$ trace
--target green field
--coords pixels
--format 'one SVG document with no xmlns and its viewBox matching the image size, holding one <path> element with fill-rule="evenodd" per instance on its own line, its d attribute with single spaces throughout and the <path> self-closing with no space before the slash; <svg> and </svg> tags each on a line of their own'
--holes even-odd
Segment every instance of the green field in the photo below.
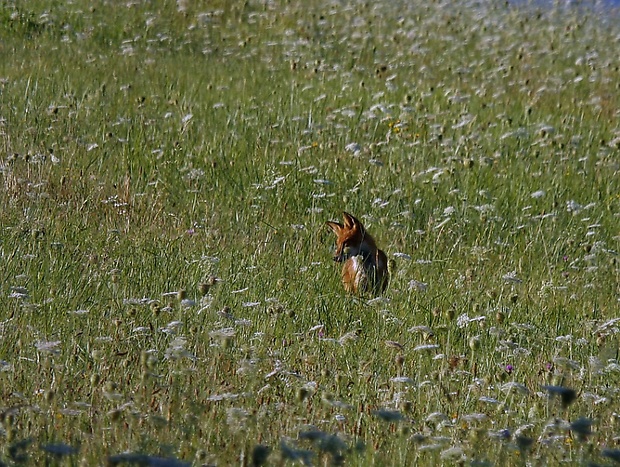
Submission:
<svg viewBox="0 0 620 467">
<path fill-rule="evenodd" d="M 503 2 L 373 1 L 49 1 L 1 1 L 0 22 L 0 465 L 453 465 L 611 465 L 620 462 L 620 279 L 620 23 L 585 10 L 517 8 Z M 339 266 L 332 261 L 334 238 L 324 221 L 341 219 L 343 209 L 361 219 L 390 259 L 391 284 L 383 297 L 353 297 L 343 292 Z"/>
</svg>

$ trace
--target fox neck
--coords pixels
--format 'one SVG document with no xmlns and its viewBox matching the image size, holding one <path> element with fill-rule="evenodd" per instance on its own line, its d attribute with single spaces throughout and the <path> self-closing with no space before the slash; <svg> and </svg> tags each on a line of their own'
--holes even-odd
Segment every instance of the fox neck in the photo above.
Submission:
<svg viewBox="0 0 620 467">
<path fill-rule="evenodd" d="M 376 255 L 377 249 L 373 239 L 367 234 L 365 234 L 364 238 L 360 246 L 360 249 L 358 255 L 362 256 L 365 262 L 369 260 L 373 260 Z"/>
</svg>

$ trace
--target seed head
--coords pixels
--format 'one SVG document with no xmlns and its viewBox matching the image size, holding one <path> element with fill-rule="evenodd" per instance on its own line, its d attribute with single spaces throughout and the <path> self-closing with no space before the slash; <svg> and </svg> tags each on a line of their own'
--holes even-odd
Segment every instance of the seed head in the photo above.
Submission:
<svg viewBox="0 0 620 467">
<path fill-rule="evenodd" d="M 579 441 L 586 441 L 588 436 L 592 434 L 591 426 L 593 421 L 585 417 L 581 417 L 576 420 L 570 425 L 571 430 L 576 434 Z"/>
<path fill-rule="evenodd" d="M 398 368 L 402 368 L 404 361 L 405 360 L 403 355 L 402 354 L 398 354 L 395 358 L 395 362 Z"/>
<path fill-rule="evenodd" d="M 112 422 L 118 422 L 120 419 L 122 411 L 118 409 L 116 409 L 109 412 L 108 413 Z"/>
<path fill-rule="evenodd" d="M 308 397 L 309 393 L 307 389 L 302 387 L 303 388 L 299 388 L 297 392 L 297 400 L 301 402 L 302 401 L 303 401 Z"/>
<path fill-rule="evenodd" d="M 563 408 L 567 408 L 569 405 L 575 401 L 577 397 L 577 393 L 574 389 L 561 386 L 546 385 L 541 387 L 544 389 L 552 396 L 556 395 L 560 397 L 562 406 Z"/>
<path fill-rule="evenodd" d="M 470 348 L 474 351 L 478 350 L 480 347 L 480 336 L 472 336 L 469 340 L 469 344 Z"/>
</svg>

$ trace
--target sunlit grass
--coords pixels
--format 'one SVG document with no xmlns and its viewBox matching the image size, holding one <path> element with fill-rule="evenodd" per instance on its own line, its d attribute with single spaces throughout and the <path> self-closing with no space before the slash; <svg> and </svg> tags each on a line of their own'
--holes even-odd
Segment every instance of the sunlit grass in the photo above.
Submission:
<svg viewBox="0 0 620 467">
<path fill-rule="evenodd" d="M 618 363 L 619 69 L 617 22 L 585 10 L 432 2 L 133 2 L 122 5 L 34 2 L 7 3 L 0 14 L 0 143 L 0 395 L 0 463 L 17 464 L 254 465 L 285 463 L 375 465 L 436 465 L 475 461 L 491 465 L 608 462 L 618 459 Z M 383 298 L 351 297 L 343 292 L 325 221 L 339 219 L 344 209 L 359 217 L 391 259 L 391 285 Z"/>
</svg>

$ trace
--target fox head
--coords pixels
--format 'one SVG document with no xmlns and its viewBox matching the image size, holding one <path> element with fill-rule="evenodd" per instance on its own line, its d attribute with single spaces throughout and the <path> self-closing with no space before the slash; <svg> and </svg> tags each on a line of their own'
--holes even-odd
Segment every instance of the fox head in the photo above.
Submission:
<svg viewBox="0 0 620 467">
<path fill-rule="evenodd" d="M 337 235 L 336 245 L 337 247 L 334 256 L 334 261 L 341 262 L 345 261 L 349 258 L 370 252 L 368 247 L 374 247 L 373 241 L 367 233 L 361 222 L 353 216 L 345 212 L 343 214 L 345 224 L 329 221 L 325 223 Z"/>
</svg>

